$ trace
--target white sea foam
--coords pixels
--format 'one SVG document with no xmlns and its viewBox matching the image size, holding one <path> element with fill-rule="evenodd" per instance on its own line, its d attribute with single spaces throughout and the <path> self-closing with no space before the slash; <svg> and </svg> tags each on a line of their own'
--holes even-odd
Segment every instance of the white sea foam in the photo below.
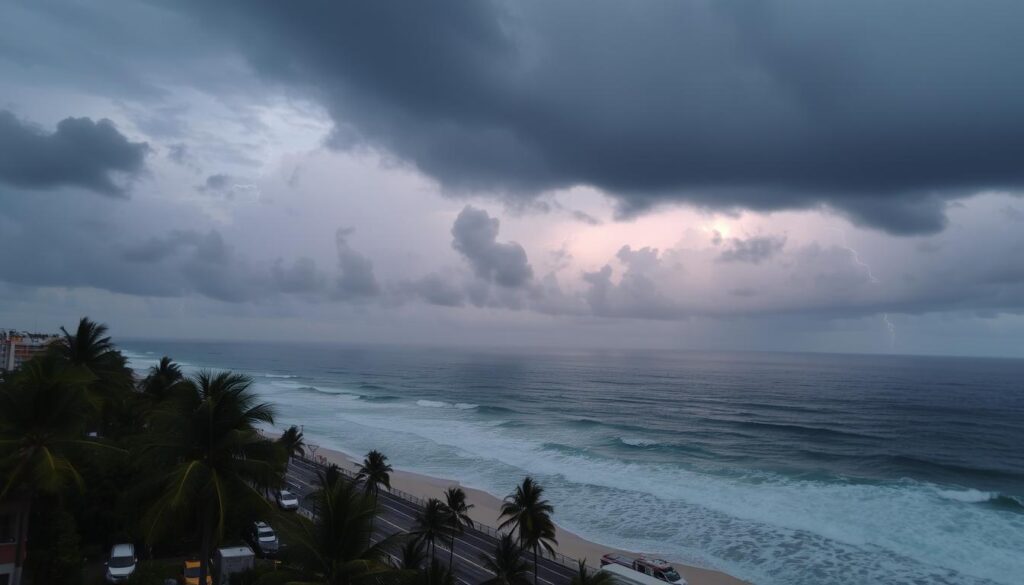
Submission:
<svg viewBox="0 0 1024 585">
<path fill-rule="evenodd" d="M 525 474 L 535 475 L 545 484 L 563 525 L 597 541 L 635 550 L 646 550 L 716 566 L 758 583 L 814 583 L 824 585 L 871 583 L 902 584 L 920 582 L 958 584 L 1015 583 L 1010 576 L 1024 574 L 1024 519 L 945 497 L 934 486 L 913 482 L 878 485 L 793 480 L 765 473 L 738 478 L 699 473 L 675 466 L 651 465 L 544 449 L 540 437 L 522 437 L 495 427 L 445 416 L 439 425 L 437 415 L 376 408 L 340 412 L 336 416 L 347 421 L 341 443 L 357 440 L 360 448 L 385 448 L 395 463 L 419 472 L 457 477 L 501 496 Z M 449 403 L 419 400 L 419 405 L 440 408 Z M 812 566 L 814 579 L 806 580 Z"/>
<path fill-rule="evenodd" d="M 657 441 L 652 439 L 632 437 L 626 437 L 618 439 L 623 443 L 627 445 L 638 447 L 647 447 L 656 445 L 661 444 Z"/>
<path fill-rule="evenodd" d="M 421 399 L 416 401 L 417 406 L 429 408 L 454 408 L 460 410 L 470 410 L 475 409 L 479 406 L 476 404 L 460 402 L 454 404 L 447 402 Z"/>
<path fill-rule="evenodd" d="M 965 490 L 938 490 L 937 493 L 940 497 L 966 503 L 977 503 L 986 502 L 998 496 L 998 493 L 984 491 L 973 489 L 967 489 Z"/>
<path fill-rule="evenodd" d="M 446 402 L 441 401 L 423 400 L 417 400 L 416 403 L 418 406 L 432 408 L 443 408 L 451 405 Z"/>
</svg>

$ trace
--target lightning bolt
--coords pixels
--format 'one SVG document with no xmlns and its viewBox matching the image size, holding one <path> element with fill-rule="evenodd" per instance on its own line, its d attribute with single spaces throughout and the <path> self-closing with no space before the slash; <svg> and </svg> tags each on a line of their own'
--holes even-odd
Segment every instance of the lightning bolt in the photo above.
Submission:
<svg viewBox="0 0 1024 585">
<path fill-rule="evenodd" d="M 885 324 L 887 328 L 889 337 L 889 342 L 890 350 L 893 350 L 895 345 L 896 339 L 896 332 L 894 323 L 889 319 L 888 313 L 883 313 L 882 319 Z"/>
<path fill-rule="evenodd" d="M 869 265 L 861 259 L 859 254 L 856 250 L 849 246 L 846 238 L 846 234 L 841 230 L 835 229 L 840 235 L 842 243 L 839 247 L 849 252 L 854 263 L 863 269 L 868 277 L 871 284 L 879 284 L 880 281 L 875 277 Z M 893 351 L 896 341 L 896 332 L 895 325 L 890 319 L 888 313 L 883 313 L 882 319 L 887 331 L 889 338 L 889 349 Z"/>
<path fill-rule="evenodd" d="M 850 253 L 852 259 L 855 264 L 863 269 L 868 277 L 870 283 L 878 285 L 879 281 L 874 275 L 870 266 L 861 259 L 858 252 L 856 250 L 849 246 L 844 232 L 840 230 L 835 230 L 838 231 L 842 240 L 842 245 L 838 246 L 842 249 Z"/>
</svg>

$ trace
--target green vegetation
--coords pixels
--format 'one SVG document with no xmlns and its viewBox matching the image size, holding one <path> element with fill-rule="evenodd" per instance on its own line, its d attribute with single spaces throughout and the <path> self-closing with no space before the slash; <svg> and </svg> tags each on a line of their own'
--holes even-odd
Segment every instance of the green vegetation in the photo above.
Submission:
<svg viewBox="0 0 1024 585">
<path fill-rule="evenodd" d="M 127 585 L 164 585 L 165 580 L 177 578 L 181 572 L 181 562 L 177 560 L 149 560 L 140 562 L 137 567 L 131 578 L 127 581 Z"/>
<path fill-rule="evenodd" d="M 143 519 L 143 535 L 147 544 L 153 545 L 186 522 L 199 536 L 200 584 L 209 572 L 209 560 L 216 545 L 224 540 L 228 519 L 242 509 L 267 517 L 274 511 L 260 489 L 281 485 L 285 452 L 279 445 L 264 438 L 255 429 L 259 423 L 273 424 L 273 408 L 268 404 L 255 402 L 248 379 L 238 374 L 201 372 L 180 385 L 179 392 L 152 413 L 151 430 L 140 443 L 139 458 L 167 472 L 155 471 L 152 484 L 154 496 Z"/>
<path fill-rule="evenodd" d="M 454 557 L 455 541 L 456 536 L 464 533 L 466 527 L 473 528 L 473 522 L 469 515 L 469 510 L 474 506 L 471 504 L 467 504 L 465 492 L 461 488 L 455 487 L 451 487 L 446 490 L 445 495 L 445 503 L 447 510 L 446 520 L 451 534 L 449 566 L 453 566 Z"/>
<path fill-rule="evenodd" d="M 523 559 L 523 548 L 511 534 L 503 534 L 496 545 L 492 555 L 482 557 L 483 565 L 496 576 L 482 585 L 528 585 L 531 568 L 530 564 Z"/>
<path fill-rule="evenodd" d="M 277 439 L 266 438 L 259 427 L 274 424 L 274 407 L 256 400 L 249 378 L 228 372 L 200 372 L 189 377 L 167 356 L 138 380 L 102 326 L 84 317 L 72 333 L 65 330 L 47 352 L 0 378 L 0 501 L 17 503 L 29 515 L 27 570 L 33 582 L 57 585 L 90 585 L 103 577 L 97 573 L 113 543 L 134 542 L 140 562 L 129 584 L 161 584 L 168 578 L 181 578 L 183 557 L 200 559 L 200 583 L 211 572 L 210 559 L 217 546 L 237 543 L 254 520 L 270 520 L 287 546 L 280 561 L 233 577 L 233 583 L 257 585 L 300 583 L 332 585 L 393 584 L 454 585 L 455 538 L 474 525 L 464 490 L 453 486 L 440 499 L 431 499 L 419 513 L 415 532 L 374 540 L 374 521 L 381 489 L 391 490 L 391 468 L 382 452 L 368 452 L 354 481 L 346 480 L 336 465 L 320 469 L 315 491 L 303 502 L 311 516 L 280 512 L 267 500 L 271 490 L 282 488 L 291 457 L 306 455 L 306 443 L 301 429 L 292 425 Z M 489 584 L 526 585 L 531 565 L 522 558 L 525 549 L 533 552 L 534 581 L 540 548 L 550 551 L 555 543 L 551 504 L 541 498 L 543 490 L 528 477 L 502 507 L 503 526 L 516 534 L 504 536 L 483 563 L 495 576 Z M 447 566 L 436 558 L 437 542 L 451 546 Z M 577 585 L 604 585 L 591 579 Z"/>
<path fill-rule="evenodd" d="M 448 520 L 448 511 L 444 503 L 434 497 L 426 502 L 423 509 L 416 515 L 416 536 L 426 542 L 429 548 L 431 562 L 436 561 L 436 547 L 437 541 L 450 535 L 451 530 Z"/>
<path fill-rule="evenodd" d="M 511 529 L 517 533 L 520 546 L 533 551 L 534 561 L 534 585 L 537 585 L 537 562 L 541 547 L 551 554 L 555 553 L 552 545 L 556 544 L 554 523 L 551 518 L 554 509 L 549 502 L 543 499 L 543 488 L 527 476 L 513 493 L 507 496 L 501 508 L 501 517 L 505 519 L 500 525 L 500 529 Z"/>
<path fill-rule="evenodd" d="M 395 577 L 396 569 L 385 562 L 388 550 L 394 546 L 395 538 L 389 538 L 373 543 L 371 523 L 375 513 L 375 502 L 352 482 L 335 481 L 316 493 L 313 500 L 314 521 L 299 515 L 291 515 L 284 524 L 284 535 L 288 542 L 293 563 L 307 573 L 319 576 L 318 582 L 327 585 L 346 585 L 379 581 L 382 577 Z"/>
<path fill-rule="evenodd" d="M 592 572 L 587 568 L 586 559 L 578 561 L 577 571 L 571 581 L 570 585 L 615 585 L 616 581 L 610 573 L 602 571 Z"/>
<path fill-rule="evenodd" d="M 387 462 L 387 457 L 378 451 L 372 449 L 365 457 L 356 477 L 356 480 L 362 482 L 364 491 L 367 496 L 372 498 L 376 513 L 376 499 L 379 494 L 381 485 L 390 490 L 390 475 L 392 468 Z M 373 526 L 373 518 L 371 518 L 371 531 Z"/>
</svg>

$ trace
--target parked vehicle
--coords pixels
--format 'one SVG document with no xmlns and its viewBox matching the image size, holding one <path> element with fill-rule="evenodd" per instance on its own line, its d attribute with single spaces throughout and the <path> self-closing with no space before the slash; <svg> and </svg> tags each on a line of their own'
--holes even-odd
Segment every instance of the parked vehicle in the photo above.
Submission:
<svg viewBox="0 0 1024 585">
<path fill-rule="evenodd" d="M 601 566 L 622 566 L 658 580 L 676 585 L 686 585 L 686 581 L 671 564 L 664 560 L 648 558 L 642 555 L 636 558 L 616 553 L 610 553 L 603 556 L 601 560 Z"/>
<path fill-rule="evenodd" d="M 264 557 L 268 557 L 276 555 L 279 551 L 280 545 L 278 538 L 272 527 L 265 522 L 259 521 L 252 524 L 246 532 L 246 539 L 249 543 L 255 552 Z"/>
<path fill-rule="evenodd" d="M 127 543 L 122 544 L 115 544 L 112 548 L 107 562 L 106 581 L 109 583 L 121 583 L 126 581 L 131 577 L 135 570 L 138 561 L 135 555 L 133 544 Z"/>
<path fill-rule="evenodd" d="M 299 506 L 298 496 L 287 490 L 278 490 L 276 493 L 276 500 L 279 507 L 285 510 L 297 510 Z"/>
<path fill-rule="evenodd" d="M 615 563 L 602 565 L 601 571 L 610 574 L 615 582 L 624 585 L 663 585 L 664 581 L 637 570 Z M 687 581 L 680 576 L 679 581 L 675 581 L 680 585 L 687 585 Z"/>
<path fill-rule="evenodd" d="M 200 569 L 200 561 L 196 559 L 189 559 L 184 561 L 183 578 L 184 585 L 199 585 Z M 206 585 L 212 585 L 213 582 L 212 577 L 209 573 L 206 577 Z"/>
<path fill-rule="evenodd" d="M 253 568 L 255 564 L 255 555 L 252 549 L 247 546 L 236 546 L 232 547 L 223 547 L 216 550 L 214 561 L 216 569 L 215 573 L 218 579 L 214 582 L 218 585 L 230 585 L 230 576 Z"/>
</svg>

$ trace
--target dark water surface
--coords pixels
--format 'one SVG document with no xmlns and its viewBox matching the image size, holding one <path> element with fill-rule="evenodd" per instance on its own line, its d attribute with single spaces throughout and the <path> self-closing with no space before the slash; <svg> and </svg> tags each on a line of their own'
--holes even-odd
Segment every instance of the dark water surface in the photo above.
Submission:
<svg viewBox="0 0 1024 585">
<path fill-rule="evenodd" d="M 254 376 L 259 393 L 277 404 L 281 424 L 304 424 L 306 433 L 328 446 L 355 453 L 380 448 L 401 468 L 454 478 L 502 496 L 527 472 L 546 484 L 560 524 L 600 542 L 713 566 L 759 583 L 799 584 L 921 583 L 1024 584 L 1024 361 L 964 358 L 748 353 L 469 350 L 291 344 L 134 341 L 126 344 L 136 368 L 146 368 L 166 353 L 191 368 L 235 369 Z"/>
</svg>

